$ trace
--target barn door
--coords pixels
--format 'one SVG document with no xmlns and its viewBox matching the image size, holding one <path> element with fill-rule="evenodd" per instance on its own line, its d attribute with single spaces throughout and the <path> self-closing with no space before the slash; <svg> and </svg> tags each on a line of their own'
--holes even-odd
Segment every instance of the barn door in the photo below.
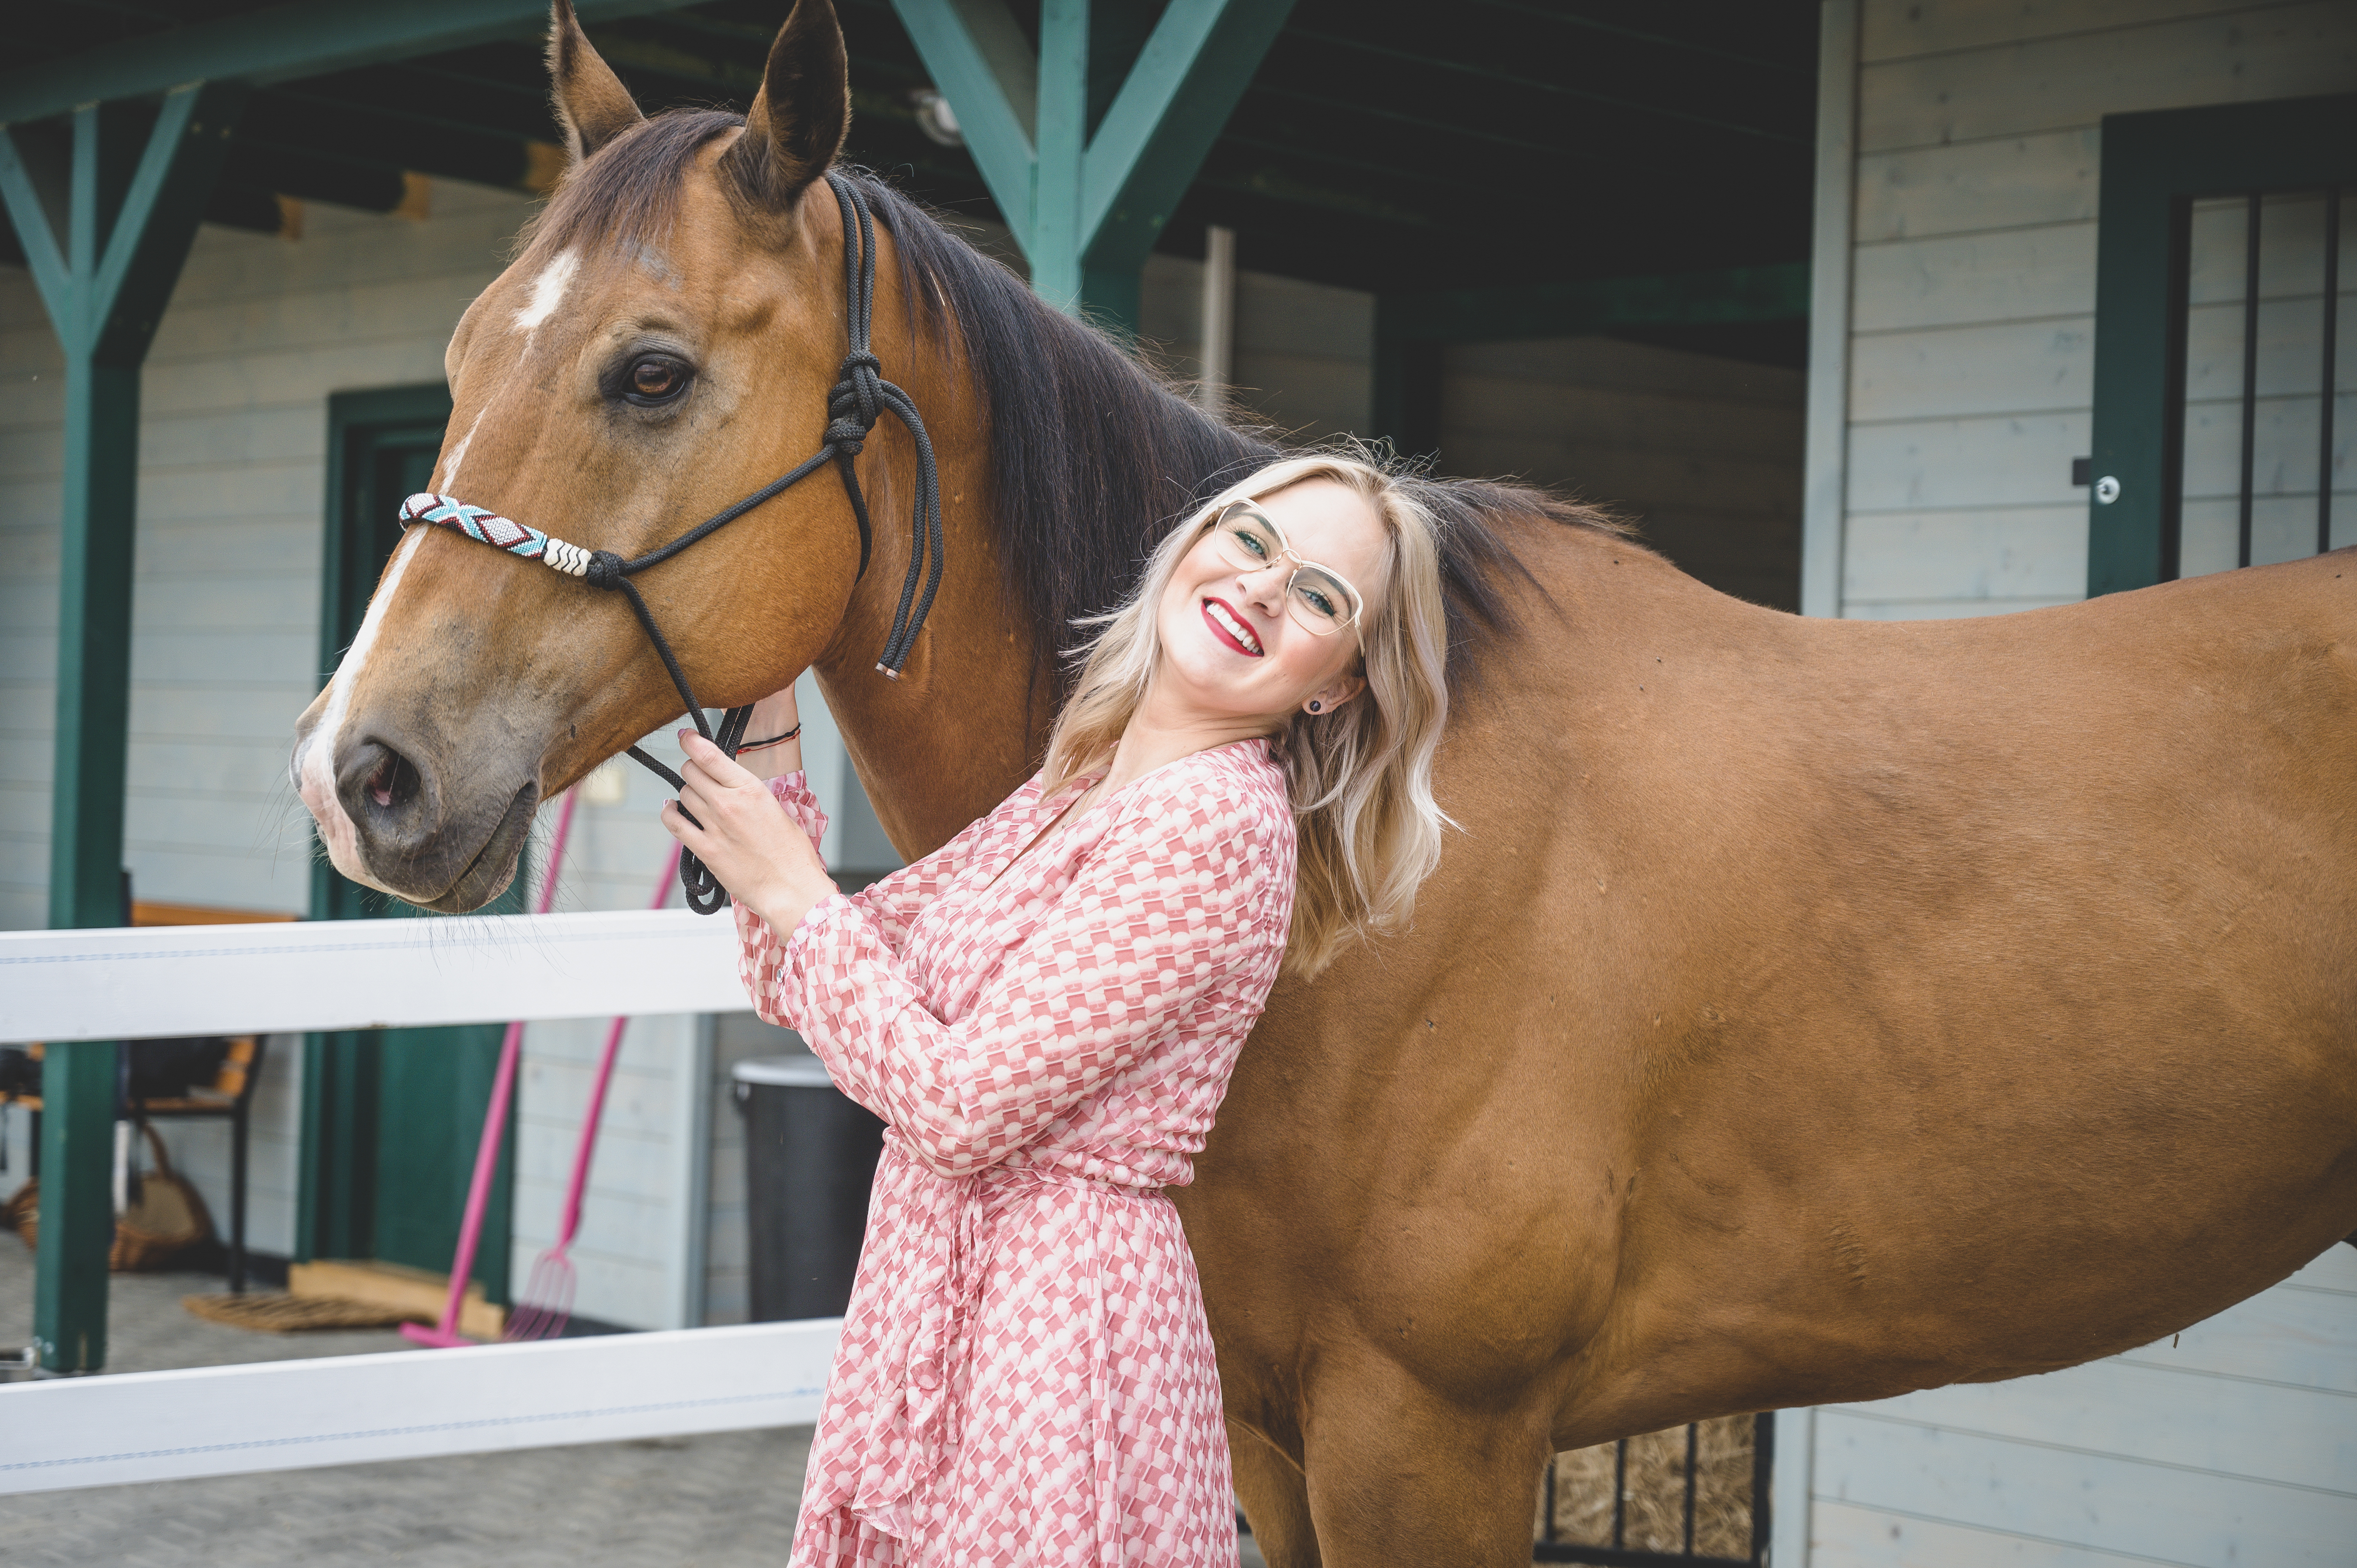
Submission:
<svg viewBox="0 0 2357 1568">
<path fill-rule="evenodd" d="M 2357 366 L 2348 347 L 2357 274 L 2357 94 L 2106 117 L 2104 122 L 2093 451 L 2083 478 L 2090 484 L 2090 596 L 2223 569 L 2291 559 L 2357 542 L 2357 476 L 2346 460 L 2357 428 Z"/>
<path fill-rule="evenodd" d="M 304 1167 L 297 1250 L 300 1257 L 372 1258 L 440 1272 L 448 1268 L 503 1032 L 501 1023 L 441 1028 L 336 1032 L 308 1037 L 304 1084 Z M 451 403 L 438 386 L 339 395 L 331 400 L 329 497 L 322 627 L 322 683 L 356 632 L 369 598 L 399 536 L 395 514 L 403 497 L 429 488 Z M 474 1274 L 495 1303 L 508 1300 L 512 1125 L 487 1209 Z M 417 915 L 410 907 L 341 877 L 320 856 L 314 864 L 312 918 L 394 918 Z M 489 912 L 517 912 L 528 877 L 522 875 Z"/>
</svg>

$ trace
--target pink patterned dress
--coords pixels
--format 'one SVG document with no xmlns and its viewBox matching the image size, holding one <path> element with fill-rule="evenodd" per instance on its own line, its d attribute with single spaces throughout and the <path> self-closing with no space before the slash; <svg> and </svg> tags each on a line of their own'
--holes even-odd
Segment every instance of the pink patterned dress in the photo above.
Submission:
<svg viewBox="0 0 2357 1568">
<path fill-rule="evenodd" d="M 1088 779 L 1044 798 L 1037 778 L 937 853 L 856 895 L 829 897 L 783 939 L 739 907 L 743 976 L 763 1018 L 801 1029 L 840 1088 L 889 1122 L 857 1275 L 813 1448 L 791 1558 L 792 1568 L 1231 1568 L 1237 1560 L 1231 1469 L 1215 1364 L 1193 1261 L 1165 1187 L 1188 1183 L 1238 1055 L 1275 978 L 1287 938 L 1296 873 L 1296 835 L 1282 774 L 1259 740 L 1199 752 L 1132 782 L 1026 854 Z M 796 773 L 772 790 L 814 840 L 825 821 Z"/>
</svg>

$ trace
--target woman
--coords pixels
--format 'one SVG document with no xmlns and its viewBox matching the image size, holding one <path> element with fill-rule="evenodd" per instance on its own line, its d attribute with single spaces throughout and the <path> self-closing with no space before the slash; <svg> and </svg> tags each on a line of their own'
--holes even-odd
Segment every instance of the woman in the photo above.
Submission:
<svg viewBox="0 0 2357 1568">
<path fill-rule="evenodd" d="M 840 1088 L 888 1122 L 860 1267 L 813 1444 L 792 1564 L 1154 1564 L 1157 1568 L 1226 1568 L 1237 1560 L 1230 1466 L 1215 1365 L 1192 1260 L 1165 1187 L 1188 1182 L 1240 1048 L 1280 971 L 1313 974 L 1357 933 L 1399 926 L 1440 847 L 1429 769 L 1445 714 L 1443 607 L 1433 520 L 1406 488 L 1356 459 L 1318 456 L 1275 463 L 1215 502 L 1157 547 L 1135 599 L 1100 623 L 1038 777 L 940 851 L 854 897 L 837 894 L 813 847 L 826 822 L 802 783 L 791 691 L 760 704 L 741 767 L 688 731 L 683 800 L 663 820 L 736 896 L 747 983 L 763 1017 L 801 1029 Z"/>
</svg>

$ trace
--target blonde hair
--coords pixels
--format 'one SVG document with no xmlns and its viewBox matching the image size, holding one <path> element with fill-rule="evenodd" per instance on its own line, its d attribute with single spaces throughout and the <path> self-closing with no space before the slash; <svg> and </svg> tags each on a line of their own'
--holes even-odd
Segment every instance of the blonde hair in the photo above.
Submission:
<svg viewBox="0 0 2357 1568">
<path fill-rule="evenodd" d="M 1325 715 L 1294 712 L 1272 741 L 1297 821 L 1299 870 L 1285 972 L 1307 978 L 1321 972 L 1354 939 L 1405 928 L 1418 887 L 1437 864 L 1447 819 L 1431 793 L 1432 765 L 1447 716 L 1447 617 L 1441 577 L 1440 521 L 1408 485 L 1361 448 L 1278 460 L 1218 494 L 1157 546 L 1132 596 L 1118 609 L 1086 622 L 1099 629 L 1080 650 L 1076 684 L 1049 736 L 1043 782 L 1049 792 L 1109 762 L 1160 660 L 1157 609 L 1180 562 L 1217 510 L 1234 499 L 1267 498 L 1291 486 L 1320 478 L 1342 485 L 1369 502 L 1386 535 L 1380 598 L 1370 601 L 1357 628 L 1367 693 Z"/>
</svg>

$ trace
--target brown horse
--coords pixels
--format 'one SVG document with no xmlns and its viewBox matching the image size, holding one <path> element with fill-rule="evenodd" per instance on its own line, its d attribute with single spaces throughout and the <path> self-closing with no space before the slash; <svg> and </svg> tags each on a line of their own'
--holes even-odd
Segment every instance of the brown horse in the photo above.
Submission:
<svg viewBox="0 0 2357 1568">
<path fill-rule="evenodd" d="M 1465 654 L 1440 783 L 1458 831 L 1406 935 L 1356 950 L 1317 983 L 1278 988 L 1181 1206 L 1201 1267 L 1249 1517 L 1273 1564 L 1527 1563 L 1534 1480 L 1550 1452 L 1703 1417 L 2046 1371 L 2155 1339 L 2275 1283 L 2357 1226 L 2357 558 L 2351 552 L 2003 618 L 1900 626 L 1804 620 L 1722 597 L 1630 541 L 1524 491 L 1460 487 L 1451 562 Z M 931 424 L 948 514 L 946 585 L 901 682 L 872 673 L 907 561 L 911 443 L 880 431 L 859 459 L 879 528 L 866 574 L 843 488 L 823 472 L 639 581 L 705 701 L 748 703 L 813 664 L 893 841 L 921 854 L 1013 789 L 1038 757 L 1072 615 L 1113 600 L 1156 529 L 1265 448 L 1208 421 L 881 185 L 857 176 L 883 226 L 876 350 Z M 845 341 L 841 221 L 824 181 L 848 114 L 843 48 L 826 0 L 801 0 L 747 122 L 707 112 L 645 121 L 561 8 L 551 60 L 578 160 L 516 263 L 468 311 L 448 350 L 456 412 L 435 488 L 591 546 L 642 552 L 786 470 L 818 445 Z M 293 768 L 340 870 L 425 907 L 473 909 L 506 883 L 535 804 L 678 711 L 671 683 L 618 596 L 424 527 L 392 560 L 352 653 L 301 725 Z"/>
</svg>

